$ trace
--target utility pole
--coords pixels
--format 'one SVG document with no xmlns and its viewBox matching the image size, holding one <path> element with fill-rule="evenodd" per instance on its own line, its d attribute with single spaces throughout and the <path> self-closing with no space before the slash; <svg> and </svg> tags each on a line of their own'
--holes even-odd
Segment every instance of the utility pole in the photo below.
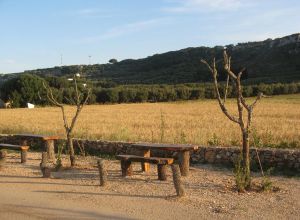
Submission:
<svg viewBox="0 0 300 220">
<path fill-rule="evenodd" d="M 91 57 L 93 56 L 89 55 L 88 58 L 89 56 L 89 65 L 91 65 Z"/>
<path fill-rule="evenodd" d="M 60 64 L 62 67 L 63 63 L 63 54 L 61 54 L 61 60 Z"/>
</svg>

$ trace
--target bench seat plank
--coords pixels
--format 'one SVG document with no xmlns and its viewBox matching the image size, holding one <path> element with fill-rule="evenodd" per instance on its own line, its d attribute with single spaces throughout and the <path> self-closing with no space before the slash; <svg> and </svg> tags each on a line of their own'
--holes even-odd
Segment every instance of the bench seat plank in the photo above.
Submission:
<svg viewBox="0 0 300 220">
<path fill-rule="evenodd" d="M 19 150 L 21 151 L 21 163 L 26 163 L 27 159 L 27 152 L 29 148 L 29 146 L 19 145 L 15 145 L 2 143 L 1 145 L 0 143 L 0 149 L 4 149 Z"/>
<path fill-rule="evenodd" d="M 182 151 L 193 150 L 197 150 L 198 148 L 198 146 L 197 145 L 183 144 L 170 144 L 152 143 L 135 143 L 137 144 L 132 144 L 132 147 L 137 148 L 143 150 L 143 149 L 145 150 L 149 149 L 154 150 L 159 150 L 176 151 Z"/>
<path fill-rule="evenodd" d="M 54 135 L 45 135 L 29 134 L 16 134 L 13 136 L 18 136 L 26 138 L 26 137 L 29 138 L 39 138 L 45 141 L 50 140 L 56 140 L 61 139 L 61 137 Z"/>
<path fill-rule="evenodd" d="M 29 146 L 16 145 L 8 144 L 0 144 L 0 149 L 6 149 L 21 150 L 28 150 L 29 148 Z"/>
<path fill-rule="evenodd" d="M 167 158 L 151 157 L 147 157 L 132 155 L 118 155 L 117 154 L 116 159 L 121 160 L 123 160 L 135 162 L 143 162 L 155 164 L 163 164 L 168 165 L 173 163 L 174 161 L 174 159 L 172 158 Z"/>
</svg>

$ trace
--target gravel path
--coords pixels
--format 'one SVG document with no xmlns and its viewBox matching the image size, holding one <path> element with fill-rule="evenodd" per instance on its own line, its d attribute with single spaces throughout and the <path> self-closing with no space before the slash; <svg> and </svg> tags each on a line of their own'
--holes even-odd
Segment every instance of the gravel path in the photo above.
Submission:
<svg viewBox="0 0 300 220">
<path fill-rule="evenodd" d="M 0 171 L 0 219 L 299 219 L 300 213 L 300 178 L 272 177 L 273 184 L 281 189 L 277 192 L 263 193 L 252 192 L 240 194 L 233 190 L 233 176 L 231 171 L 224 169 L 219 169 L 204 165 L 191 167 L 190 176 L 182 179 L 188 196 L 181 199 L 174 198 L 175 190 L 172 183 L 171 170 L 168 170 L 168 181 L 158 181 L 155 166 L 151 166 L 151 172 L 147 174 L 140 172 L 140 164 L 133 165 L 135 172 L 133 176 L 125 178 L 120 177 L 120 166 L 118 161 L 106 160 L 109 176 L 109 185 L 105 187 L 99 187 L 98 173 L 94 157 L 79 158 L 78 166 L 74 169 L 66 169 L 53 173 L 52 179 L 42 179 L 39 167 L 41 153 L 29 153 L 27 165 L 20 164 L 19 154 L 9 153 L 6 164 Z M 261 181 L 257 177 L 255 181 Z"/>
</svg>

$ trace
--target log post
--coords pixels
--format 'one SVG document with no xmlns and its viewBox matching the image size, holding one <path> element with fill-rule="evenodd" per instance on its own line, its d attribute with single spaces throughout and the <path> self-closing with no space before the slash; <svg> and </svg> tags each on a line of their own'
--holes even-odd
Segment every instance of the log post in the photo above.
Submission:
<svg viewBox="0 0 300 220">
<path fill-rule="evenodd" d="M 42 152 L 42 160 L 40 164 L 40 166 L 43 176 L 43 178 L 50 178 L 51 176 L 51 168 L 48 164 L 48 153 L 46 152 Z"/>
<path fill-rule="evenodd" d="M 149 172 L 150 170 L 150 164 L 148 163 L 143 162 L 141 163 L 142 171 L 145 172 Z M 146 157 L 150 157 L 150 150 L 143 150 L 142 155 L 142 156 Z"/>
<path fill-rule="evenodd" d="M 130 176 L 131 176 L 133 172 L 132 170 L 131 161 L 123 160 L 121 160 L 121 165 L 122 175 L 123 177 Z"/>
<path fill-rule="evenodd" d="M 21 163 L 26 163 L 27 161 L 27 150 L 29 149 L 21 149 Z"/>
<path fill-rule="evenodd" d="M 163 164 L 158 164 L 157 167 L 158 175 L 158 179 L 162 181 L 166 181 L 167 179 L 167 165 Z"/>
<path fill-rule="evenodd" d="M 183 176 L 188 176 L 189 172 L 189 168 L 190 164 L 189 160 L 190 158 L 190 153 L 187 149 L 187 151 L 183 151 L 179 153 L 179 164 L 182 177 Z"/>
<path fill-rule="evenodd" d="M 100 184 L 100 186 L 104 186 L 107 185 L 107 172 L 104 160 L 102 159 L 98 159 L 97 163 L 99 172 Z"/>
<path fill-rule="evenodd" d="M 7 154 L 6 150 L 0 150 L 0 170 L 3 165 L 4 163 L 5 165 L 6 160 L 6 156 Z"/>
<path fill-rule="evenodd" d="M 179 166 L 177 164 L 173 164 L 171 165 L 173 176 L 173 180 L 174 186 L 176 190 L 177 196 L 180 197 L 184 196 L 185 194 L 185 192 L 181 182 L 181 178 Z"/>
<path fill-rule="evenodd" d="M 45 151 L 47 152 L 48 162 L 53 163 L 55 162 L 55 155 L 54 144 L 54 140 L 46 140 L 45 143 Z"/>
</svg>

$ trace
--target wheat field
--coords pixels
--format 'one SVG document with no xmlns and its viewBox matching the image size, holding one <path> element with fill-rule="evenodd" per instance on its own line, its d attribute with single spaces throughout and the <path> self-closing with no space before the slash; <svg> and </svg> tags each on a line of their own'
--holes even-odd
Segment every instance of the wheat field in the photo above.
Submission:
<svg viewBox="0 0 300 220">
<path fill-rule="evenodd" d="M 215 100 L 198 100 L 196 101 L 190 101 L 167 103 L 118 104 L 112 105 L 92 105 L 84 107 L 74 131 L 74 137 L 82 138 L 121 141 L 140 141 L 155 142 L 178 143 L 191 143 L 203 145 L 220 145 L 225 146 L 240 145 L 241 140 L 239 127 L 224 116 Z M 254 110 L 252 137 L 254 135 L 256 142 L 265 146 L 282 147 L 300 147 L 300 94 L 295 95 L 280 96 L 262 99 Z M 24 109 L 0 109 L 0 133 L 4 134 L 23 133 L 48 134 L 54 134 L 64 136 L 64 131 L 62 117 L 60 109 L 55 107 L 45 107 L 47 108 Z M 227 104 L 230 112 L 236 112 L 235 100 L 229 100 Z M 75 110 L 74 107 L 67 106 L 66 109 L 69 120 Z"/>
</svg>

